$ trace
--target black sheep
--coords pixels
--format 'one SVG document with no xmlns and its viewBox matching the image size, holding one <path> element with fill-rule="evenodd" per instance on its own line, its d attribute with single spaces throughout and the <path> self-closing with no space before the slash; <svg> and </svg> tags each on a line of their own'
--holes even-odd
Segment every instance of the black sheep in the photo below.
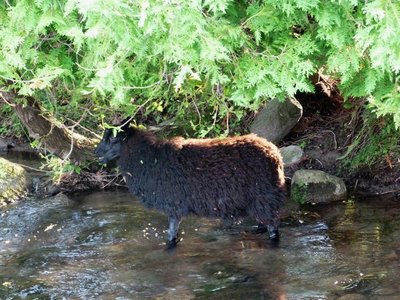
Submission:
<svg viewBox="0 0 400 300">
<path fill-rule="evenodd" d="M 167 245 L 173 248 L 176 244 L 179 225 L 182 217 L 192 214 L 229 220 L 250 216 L 257 220 L 260 230 L 268 230 L 270 239 L 278 241 L 279 212 L 285 201 L 285 185 L 282 159 L 276 146 L 269 142 L 253 134 L 221 139 L 185 139 L 180 137 L 164 140 L 157 139 L 152 133 L 125 125 L 114 137 L 112 129 L 106 129 L 102 140 L 95 151 L 101 163 L 107 163 L 117 158 L 120 170 L 131 192 L 148 208 L 156 209 L 167 214 L 169 218 L 168 240 Z"/>
</svg>

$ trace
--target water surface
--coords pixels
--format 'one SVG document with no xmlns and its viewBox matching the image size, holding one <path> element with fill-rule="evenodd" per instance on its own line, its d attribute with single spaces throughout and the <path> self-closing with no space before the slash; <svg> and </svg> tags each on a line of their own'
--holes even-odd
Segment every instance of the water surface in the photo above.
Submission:
<svg viewBox="0 0 400 300">
<path fill-rule="evenodd" d="M 184 219 L 181 228 L 182 240 L 174 252 L 165 251 L 167 218 L 157 212 L 145 210 L 137 200 L 125 191 L 112 191 L 67 197 L 62 195 L 47 199 L 27 199 L 0 209 L 0 299 L 7 299 L 341 299 L 400 299 L 400 202 L 393 199 L 371 199 L 312 208 L 317 218 L 284 225 L 281 229 L 282 237 L 278 246 L 268 244 L 265 236 L 250 234 L 251 222 L 247 221 L 228 229 L 220 221 L 193 217 Z"/>
</svg>

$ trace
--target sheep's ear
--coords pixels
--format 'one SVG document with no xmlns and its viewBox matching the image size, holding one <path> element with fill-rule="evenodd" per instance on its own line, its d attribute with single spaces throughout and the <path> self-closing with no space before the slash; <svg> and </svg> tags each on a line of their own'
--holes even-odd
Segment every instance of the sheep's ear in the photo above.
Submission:
<svg viewBox="0 0 400 300">
<path fill-rule="evenodd" d="M 104 129 L 103 138 L 105 139 L 109 139 L 111 137 L 115 137 L 117 135 L 118 131 L 118 127 L 105 123 L 104 125 Z"/>
<path fill-rule="evenodd" d="M 118 127 L 114 127 L 110 129 L 112 129 L 112 136 L 115 138 L 120 130 L 119 129 Z"/>
<path fill-rule="evenodd" d="M 123 130 L 127 129 L 129 127 L 132 120 L 132 119 L 133 118 L 130 117 L 126 118 L 119 123 L 119 127 Z"/>
</svg>

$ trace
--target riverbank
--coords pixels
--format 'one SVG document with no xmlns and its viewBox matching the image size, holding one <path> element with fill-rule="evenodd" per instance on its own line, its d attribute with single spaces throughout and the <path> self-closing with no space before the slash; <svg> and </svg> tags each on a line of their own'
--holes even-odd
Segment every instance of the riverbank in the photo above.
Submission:
<svg viewBox="0 0 400 300">
<path fill-rule="evenodd" d="M 400 156 L 390 152 L 375 163 L 370 165 L 363 165 L 357 168 L 351 167 L 352 152 L 348 150 L 353 147 L 356 140 L 360 138 L 359 134 L 362 127 L 363 110 L 359 107 L 353 107 L 349 109 L 344 108 L 343 100 L 337 92 L 333 89 L 330 94 L 320 91 L 312 95 L 308 94 L 303 95 L 299 94 L 297 98 L 302 107 L 303 113 L 299 121 L 284 138 L 277 143 L 278 147 L 293 145 L 299 146 L 304 153 L 300 161 L 285 168 L 285 173 L 289 187 L 294 172 L 301 169 L 312 170 L 320 170 L 339 177 L 345 181 L 348 191 L 352 194 L 360 194 L 364 196 L 385 195 L 400 195 Z M 70 173 L 64 174 L 55 186 L 42 170 L 38 175 L 36 171 L 32 190 L 38 193 L 53 195 L 58 192 L 71 193 L 81 191 L 103 189 L 124 186 L 122 178 L 112 169 L 104 169 L 96 166 L 89 171 L 83 169 L 80 174 Z M 40 157 L 36 151 L 30 147 L 28 141 L 21 138 L 0 138 L 0 154 L 18 157 L 28 156 L 39 161 Z M 251 124 L 252 119 L 250 115 L 245 123 Z M 242 131 L 247 132 L 246 128 Z"/>
<path fill-rule="evenodd" d="M 353 105 L 351 100 L 347 100 L 346 104 L 335 87 L 328 91 L 322 88 L 314 94 L 304 94 L 297 97 L 303 108 L 303 115 L 299 122 L 283 140 L 279 146 L 298 145 L 304 150 L 304 157 L 299 164 L 286 168 L 285 175 L 290 178 L 297 169 L 309 169 L 320 170 L 339 177 L 345 181 L 349 193 L 358 194 L 365 197 L 379 195 L 400 195 L 400 153 L 389 152 L 377 158 L 375 162 L 368 165 L 368 159 L 358 165 L 354 161 L 364 144 L 358 141 L 370 140 L 372 136 L 366 136 L 363 131 L 365 110 L 360 106 Z M 384 119 L 377 119 L 377 123 L 384 123 Z M 379 130 L 375 130 L 377 136 Z"/>
<path fill-rule="evenodd" d="M 283 146 L 293 144 L 302 146 L 304 153 L 302 160 L 298 163 L 285 168 L 285 174 L 289 187 L 294 172 L 300 169 L 322 170 L 327 173 L 341 177 L 345 182 L 349 193 L 365 196 L 388 195 L 400 195 L 400 172 L 398 167 L 392 167 L 384 161 L 378 165 L 368 169 L 364 168 L 359 170 L 351 171 L 342 167 L 340 158 L 345 150 L 345 144 L 343 140 L 344 133 L 340 133 L 339 120 L 333 118 L 324 126 L 315 127 L 312 132 L 308 130 L 300 134 L 295 130 L 281 143 Z M 68 194 L 83 191 L 107 189 L 125 186 L 121 176 L 113 170 L 100 168 L 95 171 L 83 171 L 79 174 L 73 173 L 65 174 L 58 183 L 54 184 L 45 169 L 40 169 L 43 162 L 38 154 L 25 143 L 17 145 L 13 141 L 13 147 L 4 152 L 0 152 L 1 156 L 23 165 L 33 178 L 30 192 L 44 196 L 52 195 L 62 192 Z"/>
</svg>

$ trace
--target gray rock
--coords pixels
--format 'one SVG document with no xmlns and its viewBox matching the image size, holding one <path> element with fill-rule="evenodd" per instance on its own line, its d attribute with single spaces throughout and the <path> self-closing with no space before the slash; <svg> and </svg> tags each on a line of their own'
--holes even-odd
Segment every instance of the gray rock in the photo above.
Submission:
<svg viewBox="0 0 400 300">
<path fill-rule="evenodd" d="M 282 102 L 277 99 L 274 99 L 267 103 L 265 107 L 258 113 L 255 119 L 250 127 L 250 131 L 274 143 L 276 143 L 283 139 L 298 122 L 302 116 L 303 110 L 301 105 L 295 98 L 288 98 Z"/>
<path fill-rule="evenodd" d="M 342 179 L 318 170 L 297 170 L 293 176 L 291 186 L 291 198 L 297 202 L 302 204 L 309 203 L 307 204 L 326 203 L 334 201 L 343 200 L 346 198 L 347 192 L 346 187 Z"/>
<path fill-rule="evenodd" d="M 5 159 L 0 157 L 0 206 L 14 201 L 22 197 L 26 194 L 28 185 L 27 174 L 24 168 L 17 164 L 11 162 Z"/>
<path fill-rule="evenodd" d="M 0 152 L 3 152 L 8 150 L 8 145 L 9 147 L 8 142 L 7 144 L 4 140 L 0 139 Z"/>
<path fill-rule="evenodd" d="M 279 148 L 279 150 L 282 156 L 283 160 L 285 166 L 288 166 L 293 165 L 299 163 L 302 159 L 304 152 L 299 146 L 294 145 L 290 145 L 290 146 Z"/>
<path fill-rule="evenodd" d="M 364 300 L 368 299 L 363 295 L 361 294 L 350 293 L 352 294 L 347 294 L 339 297 L 339 298 L 336 299 L 338 300 Z"/>
</svg>

